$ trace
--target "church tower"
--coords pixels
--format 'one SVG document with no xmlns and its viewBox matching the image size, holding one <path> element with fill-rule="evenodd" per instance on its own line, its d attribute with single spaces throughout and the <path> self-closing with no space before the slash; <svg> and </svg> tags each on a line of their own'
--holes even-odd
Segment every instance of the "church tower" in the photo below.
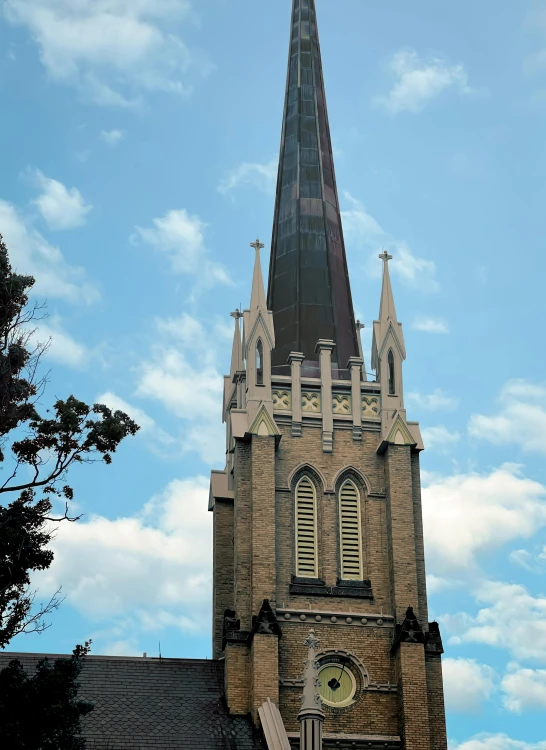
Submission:
<svg viewBox="0 0 546 750">
<path fill-rule="evenodd" d="M 261 271 L 261 242 L 254 242 L 254 271 L 249 310 L 234 312 L 235 326 L 231 371 L 224 381 L 223 417 L 227 436 L 225 470 L 212 472 L 209 509 L 214 513 L 213 592 L 213 658 L 224 662 L 225 699 L 231 715 L 250 715 L 257 727 L 264 723 L 262 705 L 278 707 L 291 748 L 363 748 L 374 750 L 447 750 L 441 662 L 442 643 L 437 623 L 428 623 L 421 501 L 419 455 L 423 447 L 418 423 L 407 420 L 403 390 L 404 336 L 396 312 L 389 271 L 390 254 L 382 252 L 383 278 L 379 315 L 373 326 L 372 365 L 377 377 L 367 379 L 360 344 L 360 325 L 354 317 L 334 168 L 314 0 L 293 0 L 289 60 L 267 296 Z M 318 673 L 320 703 L 313 709 L 312 670 Z"/>
</svg>

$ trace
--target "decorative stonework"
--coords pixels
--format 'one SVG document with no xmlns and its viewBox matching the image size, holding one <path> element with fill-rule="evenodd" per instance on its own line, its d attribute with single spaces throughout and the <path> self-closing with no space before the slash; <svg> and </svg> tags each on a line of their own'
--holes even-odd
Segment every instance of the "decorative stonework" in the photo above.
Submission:
<svg viewBox="0 0 546 750">
<path fill-rule="evenodd" d="M 362 395 L 362 416 L 365 418 L 379 418 L 380 405 L 378 396 L 372 396 Z"/>
<path fill-rule="evenodd" d="M 321 397 L 318 392 L 310 391 L 302 391 L 302 412 L 321 413 Z"/>
<path fill-rule="evenodd" d="M 351 395 L 333 394 L 332 400 L 333 412 L 336 415 L 344 415 L 349 416 L 352 412 Z"/>
<path fill-rule="evenodd" d="M 277 609 L 276 614 L 278 621 L 286 625 L 291 623 L 300 624 L 303 622 L 313 623 L 313 628 L 322 624 L 337 624 L 341 626 L 383 628 L 394 628 L 394 617 L 382 614 L 378 614 L 339 612 L 326 611 L 320 610 Z"/>
<path fill-rule="evenodd" d="M 291 392 L 288 390 L 273 390 L 272 393 L 273 404 L 274 410 L 279 411 L 290 411 L 292 407 Z"/>
</svg>

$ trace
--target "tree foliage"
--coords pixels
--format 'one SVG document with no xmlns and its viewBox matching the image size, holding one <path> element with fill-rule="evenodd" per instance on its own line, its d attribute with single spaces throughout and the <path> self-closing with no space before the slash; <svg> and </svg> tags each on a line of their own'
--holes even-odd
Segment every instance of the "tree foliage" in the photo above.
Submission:
<svg viewBox="0 0 546 750">
<path fill-rule="evenodd" d="M 80 719 L 93 710 L 93 704 L 78 698 L 79 685 L 77 681 L 83 667 L 84 660 L 89 651 L 90 643 L 75 648 L 70 658 L 57 659 L 53 662 L 46 658 L 39 661 L 34 675 L 29 677 L 19 660 L 13 660 L 0 673 L 0 746 L 5 750 L 78 750 L 85 747 L 85 741 L 81 736 Z"/>
<path fill-rule="evenodd" d="M 125 437 L 136 433 L 139 428 L 124 412 L 111 410 L 102 404 L 88 405 L 73 396 L 57 400 L 51 408 L 39 413 L 48 377 L 39 375 L 40 358 L 49 344 L 36 343 L 35 322 L 43 317 L 43 306 L 29 303 L 29 294 L 35 279 L 12 272 L 7 249 L 0 234 L 0 561 L 0 649 L 21 632 L 41 632 L 47 625 L 43 617 L 60 603 L 59 591 L 45 604 L 35 607 L 36 592 L 30 589 L 30 575 L 34 571 L 47 569 L 52 564 L 53 554 L 49 546 L 58 523 L 79 520 L 69 515 L 69 504 L 73 497 L 73 489 L 65 480 L 71 466 L 101 461 L 110 464 L 114 452 Z M 64 510 L 54 512 L 60 502 Z"/>
</svg>

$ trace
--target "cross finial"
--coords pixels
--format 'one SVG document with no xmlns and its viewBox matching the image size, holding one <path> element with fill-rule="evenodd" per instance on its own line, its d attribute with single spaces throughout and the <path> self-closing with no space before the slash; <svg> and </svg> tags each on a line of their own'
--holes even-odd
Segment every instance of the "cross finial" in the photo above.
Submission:
<svg viewBox="0 0 546 750">
<path fill-rule="evenodd" d="M 243 312 L 242 314 L 238 308 L 235 311 L 230 313 L 230 316 L 237 320 L 241 319 L 243 316 Z"/>
<path fill-rule="evenodd" d="M 264 248 L 265 246 L 260 241 L 258 237 L 255 242 L 250 245 L 252 247 L 257 251 Z"/>
<path fill-rule="evenodd" d="M 381 259 L 386 263 L 394 258 L 393 257 L 393 256 L 389 254 L 387 250 L 385 248 L 382 253 L 378 256 Z"/>
</svg>

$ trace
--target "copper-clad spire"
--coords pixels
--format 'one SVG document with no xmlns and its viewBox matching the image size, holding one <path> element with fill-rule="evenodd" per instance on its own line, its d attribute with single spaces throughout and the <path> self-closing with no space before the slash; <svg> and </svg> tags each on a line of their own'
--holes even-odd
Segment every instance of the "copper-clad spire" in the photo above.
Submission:
<svg viewBox="0 0 546 750">
<path fill-rule="evenodd" d="M 303 352 L 307 361 L 316 360 L 315 346 L 319 339 L 334 340 L 336 347 L 333 358 L 339 368 L 345 368 L 349 358 L 359 353 L 334 169 L 314 0 L 293 0 L 290 52 L 271 254 L 267 308 L 273 312 L 276 336 L 276 345 L 272 362 L 273 366 L 284 365 L 291 351 Z"/>
</svg>

